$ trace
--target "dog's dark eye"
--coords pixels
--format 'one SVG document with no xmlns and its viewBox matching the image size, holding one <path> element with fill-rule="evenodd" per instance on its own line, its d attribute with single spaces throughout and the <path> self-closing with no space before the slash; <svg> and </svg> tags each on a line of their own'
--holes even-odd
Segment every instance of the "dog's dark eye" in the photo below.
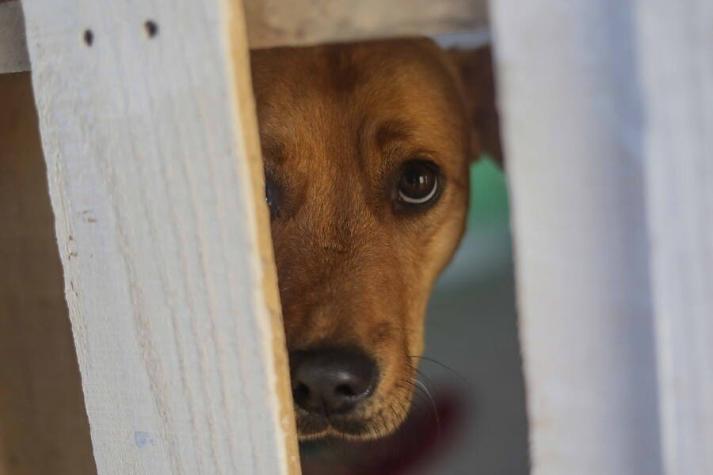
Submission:
<svg viewBox="0 0 713 475">
<path fill-rule="evenodd" d="M 408 162 L 403 166 L 400 178 L 398 184 L 398 200 L 408 205 L 423 205 L 432 202 L 438 197 L 439 193 L 440 184 L 438 167 L 434 163 L 423 160 L 413 160 Z"/>
</svg>

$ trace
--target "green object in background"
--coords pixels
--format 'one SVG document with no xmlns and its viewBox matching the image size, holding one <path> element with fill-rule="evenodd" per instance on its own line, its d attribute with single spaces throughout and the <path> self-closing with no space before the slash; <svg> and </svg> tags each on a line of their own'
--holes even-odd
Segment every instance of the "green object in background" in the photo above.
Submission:
<svg viewBox="0 0 713 475">
<path fill-rule="evenodd" d="M 470 170 L 471 189 L 470 194 L 470 205 L 467 223 L 469 228 L 476 226 L 498 225 L 509 222 L 509 204 L 506 180 L 502 169 L 487 156 L 484 156 L 471 165 Z"/>
</svg>

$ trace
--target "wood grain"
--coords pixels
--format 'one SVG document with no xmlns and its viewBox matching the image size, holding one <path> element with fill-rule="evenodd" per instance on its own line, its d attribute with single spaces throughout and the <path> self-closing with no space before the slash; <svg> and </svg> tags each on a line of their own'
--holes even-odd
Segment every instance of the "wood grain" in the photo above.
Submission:
<svg viewBox="0 0 713 475">
<path fill-rule="evenodd" d="M 638 42 L 641 46 L 640 63 L 648 126 L 644 138 L 647 168 L 647 188 L 654 296 L 658 351 L 663 451 L 666 474 L 702 475 L 713 473 L 713 316 L 713 56 L 710 51 L 713 40 L 713 6 L 709 1 L 687 0 L 674 3 L 658 0 L 637 3 Z"/>
<path fill-rule="evenodd" d="M 239 3 L 156 0 L 138 3 L 82 0 L 37 0 L 24 5 L 33 80 L 66 291 L 98 472 L 102 474 L 148 473 L 153 474 L 268 474 L 299 473 L 290 398 L 279 397 L 286 371 L 279 307 L 274 297 L 274 267 L 266 245 L 266 211 L 253 170 L 260 167 L 253 105 L 247 71 L 247 50 Z"/>
</svg>

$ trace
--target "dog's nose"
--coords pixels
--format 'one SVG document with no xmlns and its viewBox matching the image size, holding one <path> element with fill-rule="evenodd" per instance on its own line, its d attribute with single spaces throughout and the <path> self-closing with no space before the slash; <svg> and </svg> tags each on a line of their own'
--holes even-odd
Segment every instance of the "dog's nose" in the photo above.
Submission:
<svg viewBox="0 0 713 475">
<path fill-rule="evenodd" d="M 324 415 L 349 413 L 359 402 L 371 396 L 377 382 L 378 374 L 376 364 L 367 356 L 352 350 L 331 349 L 323 350 L 297 351 L 290 354 L 291 375 L 294 402 L 307 412 Z"/>
</svg>

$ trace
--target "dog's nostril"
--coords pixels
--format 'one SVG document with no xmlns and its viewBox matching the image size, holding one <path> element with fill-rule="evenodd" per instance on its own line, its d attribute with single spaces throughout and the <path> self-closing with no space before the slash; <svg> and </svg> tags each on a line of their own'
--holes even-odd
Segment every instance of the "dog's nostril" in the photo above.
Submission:
<svg viewBox="0 0 713 475">
<path fill-rule="evenodd" d="M 293 397 L 296 404 L 307 412 L 322 414 L 343 414 L 349 412 L 360 402 L 368 398 L 372 393 L 377 383 L 378 373 L 375 363 L 369 358 L 359 352 L 337 349 L 316 350 L 295 352 L 290 355 L 291 372 L 293 387 Z"/>
<path fill-rule="evenodd" d="M 304 384 L 297 384 L 293 391 L 293 398 L 296 400 L 304 400 L 310 397 L 310 392 L 309 387 Z"/>
<path fill-rule="evenodd" d="M 353 388 L 351 386 L 344 384 L 340 385 L 338 385 L 335 389 L 336 395 L 341 396 L 352 397 L 356 395 Z"/>
</svg>

